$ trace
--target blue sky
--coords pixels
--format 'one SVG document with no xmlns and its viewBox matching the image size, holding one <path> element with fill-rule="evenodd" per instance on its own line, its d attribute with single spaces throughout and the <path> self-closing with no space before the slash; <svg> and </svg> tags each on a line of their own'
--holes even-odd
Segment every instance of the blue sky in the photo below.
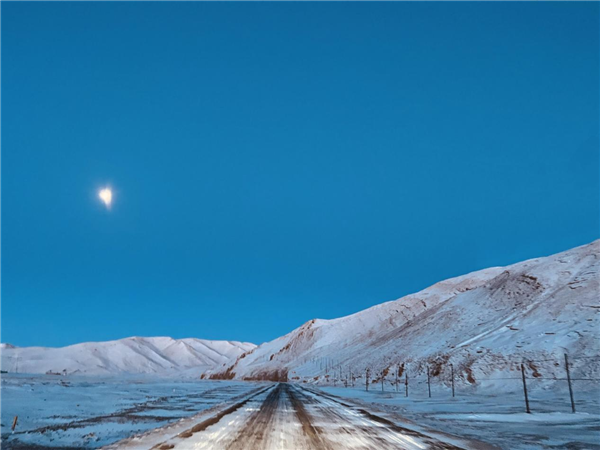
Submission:
<svg viewBox="0 0 600 450">
<path fill-rule="evenodd" d="M 599 237 L 599 3 L 222 3 L 2 2 L 2 341 L 20 345 L 60 345 L 138 335 L 262 341 L 273 339 L 315 317 L 333 319 L 424 288 L 436 281 L 493 265 L 503 265 L 585 244 Z M 114 205 L 108 212 L 99 201 L 96 192 L 107 184 L 114 189 Z"/>
</svg>

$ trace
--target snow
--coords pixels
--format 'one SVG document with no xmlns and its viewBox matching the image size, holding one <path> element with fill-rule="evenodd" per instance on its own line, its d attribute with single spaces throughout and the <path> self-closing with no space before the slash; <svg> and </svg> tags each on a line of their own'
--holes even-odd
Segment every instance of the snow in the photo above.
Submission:
<svg viewBox="0 0 600 450">
<path fill-rule="evenodd" d="M 107 448 L 147 448 L 152 445 L 156 448 L 190 449 L 211 448 L 278 450 L 285 449 L 357 449 L 374 448 L 391 450 L 400 448 L 418 450 L 430 448 L 488 448 L 480 442 L 462 438 L 416 425 L 409 425 L 402 419 L 397 423 L 372 414 L 361 407 L 356 407 L 342 403 L 319 391 L 298 385 L 278 383 L 261 389 L 222 413 L 211 418 L 202 415 L 202 421 L 189 426 L 185 431 L 179 426 L 177 435 L 168 429 L 156 429 L 139 438 L 122 441 Z"/>
<path fill-rule="evenodd" d="M 424 290 L 397 300 L 381 304 L 349 316 L 331 320 L 314 319 L 286 335 L 258 347 L 225 368 L 209 369 L 205 376 L 218 378 L 287 380 L 325 385 L 339 384 L 351 374 L 364 384 L 365 369 L 371 369 L 371 379 L 377 382 L 382 373 L 387 373 L 386 384 L 398 368 L 413 378 L 423 380 L 428 366 L 432 369 L 434 381 L 449 386 L 451 377 L 451 364 L 455 372 L 455 384 L 466 387 L 504 392 L 521 388 L 515 382 L 520 376 L 520 364 L 524 361 L 528 377 L 562 384 L 565 377 L 564 353 L 568 354 L 571 360 L 572 377 L 579 379 L 600 379 L 600 300 L 598 294 L 600 286 L 600 240 L 586 245 L 547 257 L 533 259 L 505 267 L 490 268 L 440 282 Z"/>
<path fill-rule="evenodd" d="M 234 412 L 215 424 L 207 428 L 204 433 L 199 433 L 187 439 L 180 439 L 174 442 L 174 449 L 202 449 L 229 448 L 243 429 L 252 414 L 260 410 L 261 405 L 267 397 L 270 391 L 266 391 L 251 400 L 248 404 Z M 265 442 L 262 448 L 266 450 L 273 448 L 302 448 L 296 445 L 301 438 L 302 431 L 300 423 L 293 423 L 294 419 L 294 414 L 290 404 L 286 404 L 282 409 L 286 414 L 282 417 L 278 417 L 280 423 L 275 434 L 281 438 L 274 442 Z M 289 428 L 295 428 L 295 432 Z"/>
<path fill-rule="evenodd" d="M 116 377 L 25 375 L 20 374 L 3 374 L 1 388 L 1 420 L 2 448 L 8 448 L 17 441 L 22 444 L 62 447 L 99 447 L 129 436 L 189 417 L 256 389 L 256 384 L 241 382 L 170 380 L 148 376 L 124 376 Z M 14 433 L 9 430 L 16 415 L 18 420 Z"/>
<path fill-rule="evenodd" d="M 319 389 L 345 400 L 357 402 L 372 410 L 402 416 L 416 423 L 458 435 L 478 439 L 506 449 L 523 450 L 545 448 L 597 448 L 600 441 L 600 386 L 596 385 L 593 389 L 580 393 L 576 414 L 571 412 L 568 394 L 558 395 L 550 390 L 534 389 L 530 394 L 532 414 L 525 413 L 523 394 L 516 393 L 497 395 L 486 393 L 463 392 L 452 398 L 449 392 L 439 387 L 433 391 L 432 398 L 428 398 L 425 390 L 412 393 L 407 399 L 402 392 L 389 391 L 383 392 L 373 389 L 366 391 L 360 388 L 326 387 Z"/>
<path fill-rule="evenodd" d="M 288 380 L 303 386 L 317 385 L 325 391 L 369 406 L 369 410 L 394 415 L 460 436 L 483 440 L 507 449 L 553 448 L 598 448 L 600 413 L 600 240 L 568 251 L 507 266 L 487 269 L 438 283 L 422 291 L 336 320 L 313 319 L 286 335 L 257 347 L 248 343 L 186 339 L 134 337 L 110 342 L 86 343 L 60 348 L 0 346 L 3 369 L 12 373 L 2 376 L 2 445 L 18 440 L 27 444 L 85 447 L 103 445 L 161 426 L 159 435 L 151 432 L 129 439 L 129 448 L 142 448 L 177 436 L 204 414 L 219 412 L 235 401 L 259 389 L 255 383 L 201 381 L 197 378 L 248 380 Z M 273 430 L 299 429 L 284 396 Z M 564 355 L 569 356 L 577 413 L 571 414 Z M 521 363 L 524 367 L 533 414 L 524 413 Z M 319 399 L 312 413 L 319 420 L 329 420 L 328 401 Z M 244 423 L 253 411 L 243 408 L 230 417 L 229 428 Z M 352 412 L 336 407 L 337 420 L 353 423 Z M 396 372 L 401 382 L 408 376 L 410 395 L 405 398 L 402 383 L 395 393 Z M 214 425 L 214 439 L 229 439 L 231 433 Z M 431 376 L 432 398 L 427 397 L 427 370 Z M 9 432 L 13 416 L 20 416 L 16 431 Z M 368 393 L 364 391 L 366 370 L 370 369 Z M 453 371 L 457 397 L 450 396 Z M 22 375 L 21 372 L 65 374 L 69 375 Z M 349 441 L 342 442 L 331 436 L 336 445 L 355 445 Z M 383 430 L 384 439 L 396 439 Z M 418 447 L 419 442 L 401 444 Z"/>
<path fill-rule="evenodd" d="M 30 347 L 19 348 L 9 344 L 1 344 L 0 349 L 2 369 L 12 373 L 47 373 L 89 375 L 134 374 L 140 373 L 197 377 L 205 370 L 219 367 L 242 354 L 255 348 L 255 344 L 232 341 L 215 341 L 190 338 L 177 340 L 169 337 L 133 337 L 119 340 L 103 342 L 88 342 L 60 348 Z"/>
</svg>

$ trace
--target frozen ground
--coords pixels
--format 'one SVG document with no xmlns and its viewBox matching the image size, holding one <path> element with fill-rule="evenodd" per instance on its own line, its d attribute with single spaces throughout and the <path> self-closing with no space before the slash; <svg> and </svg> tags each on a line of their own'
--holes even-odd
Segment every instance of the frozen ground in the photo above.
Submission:
<svg viewBox="0 0 600 450">
<path fill-rule="evenodd" d="M 222 448 L 251 450 L 290 449 L 483 449 L 494 446 L 506 449 L 600 449 L 599 389 L 575 387 L 577 414 L 570 413 L 568 391 L 546 390 L 531 386 L 530 401 L 533 414 L 525 414 L 522 392 L 515 391 L 501 395 L 487 395 L 458 389 L 454 399 L 446 386 L 432 386 L 432 398 L 428 398 L 426 386 L 415 381 L 407 399 L 401 385 L 398 394 L 386 386 L 382 393 L 379 385 L 372 385 L 367 393 L 361 385 L 353 388 L 329 387 L 318 388 L 307 384 L 168 380 L 152 378 L 108 378 L 7 375 L 2 377 L 2 449 L 88 448 L 133 449 L 172 449 Z M 14 434 L 10 429 L 14 416 L 19 416 Z"/>
<path fill-rule="evenodd" d="M 155 428 L 194 414 L 248 393 L 257 388 L 257 384 L 241 382 L 179 381 L 139 377 L 117 378 L 68 377 L 41 375 L 25 375 L 3 374 L 1 388 L 1 423 L 2 449 L 50 447 L 59 448 L 94 448 L 119 440 L 136 433 Z M 12 421 L 15 416 L 19 418 L 15 430 L 11 432 Z"/>
<path fill-rule="evenodd" d="M 491 447 L 480 442 L 451 435 L 424 427 L 392 414 L 384 418 L 359 405 L 337 399 L 315 388 L 296 384 L 274 383 L 229 406 L 178 424 L 151 431 L 143 435 L 125 440 L 108 447 L 112 449 L 145 449 L 152 448 L 162 450 L 220 449 L 237 450 L 360 450 L 434 449 L 438 450 L 473 449 L 483 450 Z"/>
<path fill-rule="evenodd" d="M 387 392 L 382 392 L 379 385 L 371 385 L 369 392 L 365 391 L 363 386 L 351 388 L 337 387 L 320 387 L 323 391 L 343 399 L 352 399 L 374 411 L 379 411 L 385 418 L 385 413 L 396 414 L 420 424 L 459 435 L 479 439 L 505 449 L 600 449 L 600 389 L 588 386 L 586 390 L 575 390 L 575 396 L 577 413 L 572 414 L 568 391 L 532 389 L 530 395 L 531 414 L 526 414 L 523 392 L 488 395 L 457 391 L 456 397 L 452 399 L 450 389 L 433 386 L 432 398 L 428 398 L 426 385 L 412 386 L 409 398 L 405 397 L 404 386 L 400 386 L 398 394 L 386 386 Z"/>
</svg>

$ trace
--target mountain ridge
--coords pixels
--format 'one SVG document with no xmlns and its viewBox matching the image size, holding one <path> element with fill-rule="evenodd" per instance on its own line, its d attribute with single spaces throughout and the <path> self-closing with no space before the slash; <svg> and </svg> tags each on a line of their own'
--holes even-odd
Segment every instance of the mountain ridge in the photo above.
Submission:
<svg viewBox="0 0 600 450">
<path fill-rule="evenodd" d="M 488 268 L 440 281 L 421 291 L 335 319 L 313 319 L 284 335 L 258 346 L 247 342 L 204 340 L 195 338 L 145 337 L 134 336 L 112 341 L 80 343 L 58 348 L 36 347 L 19 347 L 1 343 L 2 369 L 12 372 L 84 374 L 120 374 L 141 373 L 221 379 L 296 381 L 326 384 L 359 376 L 369 367 L 374 382 L 390 373 L 411 372 L 412 376 L 422 376 L 430 366 L 443 383 L 449 382 L 448 367 L 456 368 L 458 382 L 474 386 L 514 374 L 525 359 L 533 372 L 557 379 L 563 376 L 559 362 L 565 353 L 587 361 L 572 369 L 577 376 L 600 377 L 600 342 L 597 331 L 600 326 L 600 239 L 588 244 L 545 257 L 534 258 L 507 266 Z M 541 360 L 542 364 L 533 365 L 532 360 Z"/>
<path fill-rule="evenodd" d="M 220 365 L 255 347 L 252 343 L 233 341 L 204 340 L 195 338 L 176 339 L 169 337 L 147 337 L 134 336 L 116 340 L 78 343 L 62 347 L 19 347 L 6 343 L 0 344 L 2 365 L 2 369 L 9 372 L 96 375 L 127 374 L 187 375 L 192 376 L 199 376 L 200 372 Z"/>
<path fill-rule="evenodd" d="M 591 243 L 549 256 L 531 259 L 504 267 L 488 268 L 439 282 L 421 291 L 336 319 L 313 319 L 285 335 L 256 347 L 225 367 L 205 372 L 204 378 L 290 380 L 319 383 L 347 380 L 349 371 L 363 373 L 369 367 L 373 372 L 373 377 L 410 365 L 415 376 L 422 376 L 429 366 L 456 366 L 458 381 L 473 385 L 514 372 L 523 358 L 550 359 L 556 362 L 543 369 L 548 377 L 564 376 L 556 366 L 566 353 L 576 356 L 600 355 L 600 346 L 595 332 L 600 324 L 599 285 L 600 239 Z M 573 367 L 577 373 L 599 375 L 597 364 L 586 363 L 584 367 Z M 440 375 L 446 382 L 449 376 L 445 373 Z"/>
</svg>

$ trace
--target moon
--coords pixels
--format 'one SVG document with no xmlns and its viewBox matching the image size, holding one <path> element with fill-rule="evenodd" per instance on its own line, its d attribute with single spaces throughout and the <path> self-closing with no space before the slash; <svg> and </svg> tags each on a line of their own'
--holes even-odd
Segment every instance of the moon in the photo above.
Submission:
<svg viewBox="0 0 600 450">
<path fill-rule="evenodd" d="M 110 208 L 112 201 L 112 192 L 110 188 L 104 188 L 99 191 L 99 197 L 104 204 L 105 204 L 107 208 Z"/>
</svg>

